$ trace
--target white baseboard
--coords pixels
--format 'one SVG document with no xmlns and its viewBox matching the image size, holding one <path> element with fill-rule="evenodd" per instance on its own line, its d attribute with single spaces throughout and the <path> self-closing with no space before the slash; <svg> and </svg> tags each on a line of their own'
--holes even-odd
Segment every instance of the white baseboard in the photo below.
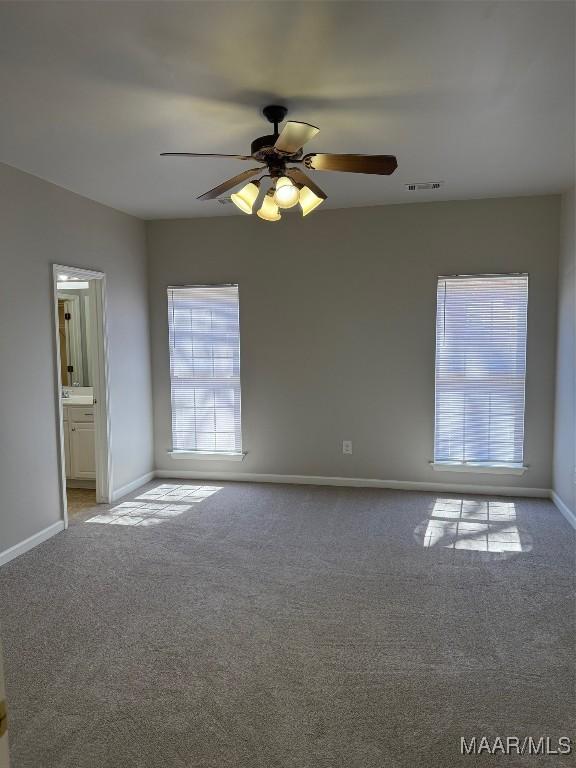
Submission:
<svg viewBox="0 0 576 768">
<path fill-rule="evenodd" d="M 64 530 L 64 522 L 60 520 L 19 543 L 0 553 L 0 566 L 6 563 L 20 555 L 28 551 L 60 532 Z"/>
<path fill-rule="evenodd" d="M 111 502 L 113 502 L 128 494 L 154 479 L 157 475 L 157 473 L 153 471 L 148 473 L 147 473 L 125 485 L 114 490 L 111 495 Z"/>
<path fill-rule="evenodd" d="M 487 485 L 476 485 L 453 483 L 441 483 L 402 481 L 356 478 L 292 475 L 243 473 L 212 471 L 184 470 L 156 470 L 155 476 L 159 478 L 186 479 L 195 479 L 294 484 L 329 486 L 358 487 L 368 487 L 414 491 L 461 493 L 469 493 L 485 495 L 496 495 L 549 498 L 550 494 L 549 489 Z"/>
<path fill-rule="evenodd" d="M 576 528 L 576 515 L 562 500 L 554 491 L 551 491 L 551 498 L 553 502 L 558 509 L 566 519 L 570 523 L 575 530 Z"/>
</svg>

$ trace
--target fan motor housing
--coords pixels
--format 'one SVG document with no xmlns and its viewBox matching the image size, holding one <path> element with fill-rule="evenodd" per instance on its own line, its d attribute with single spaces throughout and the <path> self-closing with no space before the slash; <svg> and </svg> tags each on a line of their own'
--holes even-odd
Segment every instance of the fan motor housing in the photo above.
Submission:
<svg viewBox="0 0 576 768">
<path fill-rule="evenodd" d="M 286 162 L 293 161 L 298 161 L 302 155 L 302 150 L 292 154 L 283 154 L 274 148 L 275 143 L 278 138 L 278 134 L 273 134 L 256 138 L 251 144 L 251 154 L 254 159 L 267 164 L 269 166 L 284 166 Z"/>
<path fill-rule="evenodd" d="M 251 153 L 254 158 L 260 153 L 264 155 L 270 154 L 270 152 L 273 148 L 278 136 L 274 134 L 256 138 L 251 144 Z M 267 153 L 266 150 L 270 150 Z"/>
</svg>

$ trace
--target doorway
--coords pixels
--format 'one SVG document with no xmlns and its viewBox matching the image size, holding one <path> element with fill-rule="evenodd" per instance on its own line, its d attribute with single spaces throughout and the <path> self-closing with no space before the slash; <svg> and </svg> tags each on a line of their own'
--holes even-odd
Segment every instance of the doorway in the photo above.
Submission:
<svg viewBox="0 0 576 768">
<path fill-rule="evenodd" d="M 55 322 L 55 368 L 60 451 L 60 477 L 63 519 L 66 528 L 70 518 L 90 509 L 99 503 L 108 503 L 110 499 L 111 478 L 110 429 L 108 413 L 108 374 L 105 299 L 106 282 L 104 273 L 61 265 L 53 265 L 53 287 Z"/>
</svg>

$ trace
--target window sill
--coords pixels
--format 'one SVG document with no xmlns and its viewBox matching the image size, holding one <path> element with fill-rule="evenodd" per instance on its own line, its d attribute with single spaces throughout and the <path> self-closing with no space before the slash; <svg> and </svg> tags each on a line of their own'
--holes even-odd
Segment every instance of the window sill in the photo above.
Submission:
<svg viewBox="0 0 576 768">
<path fill-rule="evenodd" d="M 449 471 L 471 473 L 500 474 L 509 475 L 523 475 L 529 467 L 521 465 L 478 464 L 468 463 L 432 462 L 429 463 L 434 471 Z"/>
<path fill-rule="evenodd" d="M 193 451 L 177 450 L 172 450 L 167 453 L 174 459 L 186 459 L 220 461 L 243 461 L 247 453 L 226 453 Z"/>
</svg>

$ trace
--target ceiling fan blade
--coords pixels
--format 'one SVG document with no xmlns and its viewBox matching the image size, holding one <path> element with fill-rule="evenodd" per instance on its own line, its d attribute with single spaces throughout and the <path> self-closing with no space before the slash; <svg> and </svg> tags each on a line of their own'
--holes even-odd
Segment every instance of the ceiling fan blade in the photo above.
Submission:
<svg viewBox="0 0 576 768">
<path fill-rule="evenodd" d="M 288 168 L 290 176 L 297 184 L 301 184 L 306 186 L 318 197 L 324 200 L 327 199 L 326 193 L 319 187 L 315 183 L 311 178 L 298 168 Z"/>
<path fill-rule="evenodd" d="M 397 169 L 397 162 L 396 157 L 389 155 L 368 155 L 346 154 L 308 154 L 301 160 L 308 169 L 386 175 L 392 174 Z"/>
<path fill-rule="evenodd" d="M 163 156 L 188 157 L 208 157 L 213 158 L 217 157 L 222 158 L 231 158 L 245 160 L 250 160 L 254 159 L 250 156 L 241 155 L 225 154 L 214 154 L 198 153 L 176 152 L 164 152 L 160 155 Z"/>
<path fill-rule="evenodd" d="M 288 121 L 283 128 L 273 147 L 277 150 L 289 154 L 295 153 L 308 141 L 318 134 L 319 129 L 309 124 L 300 122 Z"/>
<path fill-rule="evenodd" d="M 262 168 L 258 167 L 243 172 L 232 178 L 222 183 L 216 187 L 198 197 L 197 200 L 209 200 L 217 198 L 221 194 L 231 189 L 240 184 L 240 183 L 261 172 Z"/>
</svg>

